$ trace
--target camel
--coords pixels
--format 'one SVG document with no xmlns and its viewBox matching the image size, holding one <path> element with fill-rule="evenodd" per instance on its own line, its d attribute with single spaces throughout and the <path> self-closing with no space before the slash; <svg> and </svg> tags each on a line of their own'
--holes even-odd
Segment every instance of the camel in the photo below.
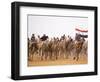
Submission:
<svg viewBox="0 0 100 82">
<path fill-rule="evenodd" d="M 80 35 L 76 34 L 75 40 L 70 37 L 71 36 L 66 37 L 65 35 L 61 36 L 61 38 L 55 37 L 49 40 L 49 37 L 45 35 L 44 34 L 41 38 L 39 35 L 37 39 L 34 34 L 29 41 L 29 37 L 28 39 L 28 49 L 29 55 L 28 53 L 28 58 L 31 58 L 33 61 L 33 58 L 35 55 L 39 57 L 41 61 L 46 60 L 57 60 L 60 58 L 58 57 L 63 58 L 69 59 L 71 56 L 72 54 L 74 57 L 73 59 L 78 61 L 79 59 L 79 54 L 82 53 L 87 54 L 87 45 L 88 45 L 86 41 L 85 42 L 84 38 L 80 37 Z"/>
<path fill-rule="evenodd" d="M 82 47 L 84 43 L 85 40 L 83 39 L 80 40 L 75 42 L 75 57 L 72 59 L 76 59 L 77 62 L 79 59 L 79 54 L 81 53 Z"/>
</svg>

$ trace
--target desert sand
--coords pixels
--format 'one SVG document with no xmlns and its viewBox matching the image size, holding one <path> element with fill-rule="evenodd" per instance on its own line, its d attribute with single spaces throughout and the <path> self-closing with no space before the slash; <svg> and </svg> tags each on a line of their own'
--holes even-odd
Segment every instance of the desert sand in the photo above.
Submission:
<svg viewBox="0 0 100 82">
<path fill-rule="evenodd" d="M 80 57 L 78 61 L 73 59 L 73 56 L 69 57 L 68 59 L 61 57 L 60 57 L 56 60 L 49 60 L 51 59 L 43 60 L 39 60 L 41 59 L 37 56 L 34 56 L 33 60 L 29 61 L 31 60 L 28 60 L 28 67 L 37 66 L 48 66 L 61 65 L 72 65 L 83 64 L 87 64 L 88 62 L 88 57 L 85 55 L 80 55 Z"/>
</svg>

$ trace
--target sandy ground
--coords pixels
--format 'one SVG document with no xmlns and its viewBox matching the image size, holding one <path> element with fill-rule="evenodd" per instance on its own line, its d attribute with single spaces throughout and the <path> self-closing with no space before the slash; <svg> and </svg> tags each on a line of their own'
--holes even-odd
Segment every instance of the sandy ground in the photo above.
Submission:
<svg viewBox="0 0 100 82">
<path fill-rule="evenodd" d="M 81 55 L 78 61 L 74 60 L 73 59 L 72 55 L 71 57 L 67 59 L 65 58 L 61 58 L 61 57 L 56 60 L 49 60 L 51 59 L 45 60 L 40 60 L 40 58 L 36 56 L 33 58 L 33 61 L 29 61 L 28 59 L 28 65 L 29 67 L 34 66 L 48 66 L 52 65 L 50 66 L 57 65 L 70 65 L 75 64 L 73 65 L 78 64 L 87 64 L 88 62 L 88 57 L 85 55 Z"/>
</svg>

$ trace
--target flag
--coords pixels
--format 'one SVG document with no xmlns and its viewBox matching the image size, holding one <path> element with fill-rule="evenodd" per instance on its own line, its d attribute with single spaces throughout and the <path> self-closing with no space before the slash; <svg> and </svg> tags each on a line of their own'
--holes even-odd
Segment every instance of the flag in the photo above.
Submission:
<svg viewBox="0 0 100 82">
<path fill-rule="evenodd" d="M 83 32 L 88 32 L 88 30 L 86 30 L 75 28 L 76 31 Z"/>
<path fill-rule="evenodd" d="M 87 38 L 88 38 L 88 34 L 87 36 L 88 30 L 84 29 L 80 28 L 82 29 L 78 28 L 75 28 L 75 30 L 79 32 L 80 36 L 80 37 Z"/>
</svg>

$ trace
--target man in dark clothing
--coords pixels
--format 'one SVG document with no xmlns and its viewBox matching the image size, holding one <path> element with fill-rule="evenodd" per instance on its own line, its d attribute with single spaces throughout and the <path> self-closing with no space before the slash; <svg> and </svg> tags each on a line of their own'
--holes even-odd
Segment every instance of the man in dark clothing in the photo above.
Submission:
<svg viewBox="0 0 100 82">
<path fill-rule="evenodd" d="M 81 38 L 80 34 L 76 33 L 75 38 L 75 40 L 79 41 Z"/>
<path fill-rule="evenodd" d="M 31 41 L 34 42 L 35 40 L 35 36 L 36 35 L 32 34 Z"/>
<path fill-rule="evenodd" d="M 44 34 L 41 38 L 42 41 L 44 41 L 48 39 L 48 38 L 49 37 Z"/>
</svg>

